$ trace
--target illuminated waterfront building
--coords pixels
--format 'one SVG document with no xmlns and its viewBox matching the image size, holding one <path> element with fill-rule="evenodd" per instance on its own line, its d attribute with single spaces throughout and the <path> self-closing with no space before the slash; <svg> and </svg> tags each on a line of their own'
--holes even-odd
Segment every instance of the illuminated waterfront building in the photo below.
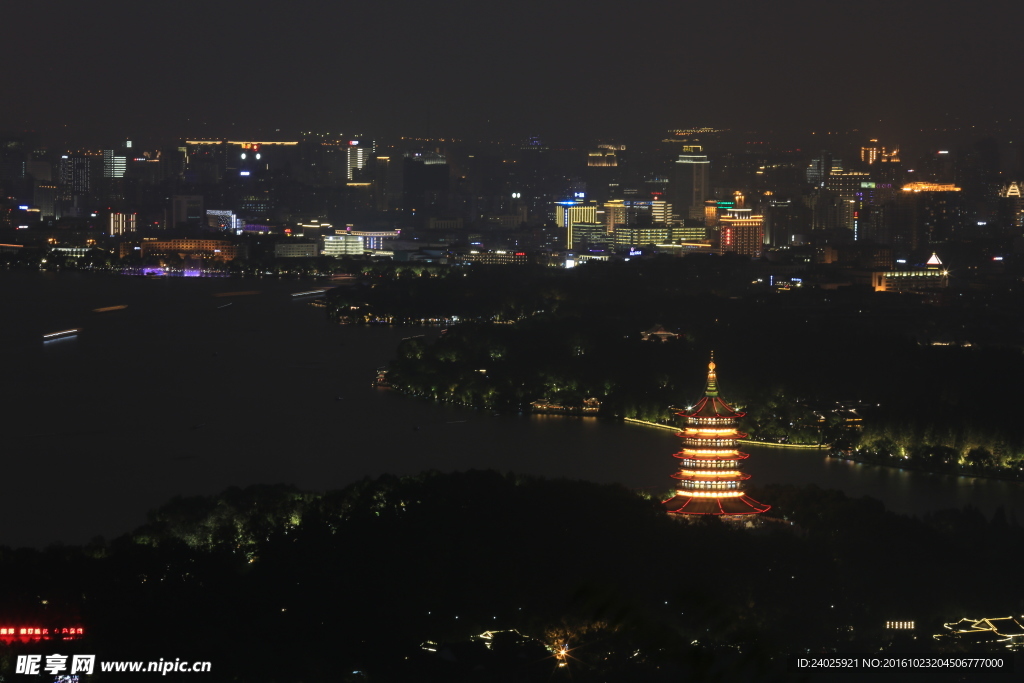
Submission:
<svg viewBox="0 0 1024 683">
<path fill-rule="evenodd" d="M 199 259 L 220 262 L 225 262 L 233 260 L 237 257 L 238 247 L 229 241 L 223 240 L 199 239 L 183 239 L 161 240 L 146 238 L 140 243 L 134 243 L 126 242 L 121 244 L 121 257 L 123 258 L 137 246 L 139 247 L 143 258 L 148 256 L 165 257 L 175 255 L 182 259 Z"/>
<path fill-rule="evenodd" d="M 685 515 L 720 515 L 725 516 L 758 514 L 769 510 L 770 506 L 757 502 L 744 493 L 742 483 L 751 476 L 740 472 L 740 463 L 750 456 L 737 450 L 737 441 L 747 436 L 737 430 L 737 421 L 745 414 L 732 409 L 719 395 L 713 356 L 709 368 L 705 395 L 692 407 L 676 414 L 686 421 L 683 430 L 676 435 L 683 439 L 682 449 L 674 456 L 681 461 L 679 471 L 673 476 L 678 482 L 675 494 L 663 503 L 669 513 Z"/>
</svg>

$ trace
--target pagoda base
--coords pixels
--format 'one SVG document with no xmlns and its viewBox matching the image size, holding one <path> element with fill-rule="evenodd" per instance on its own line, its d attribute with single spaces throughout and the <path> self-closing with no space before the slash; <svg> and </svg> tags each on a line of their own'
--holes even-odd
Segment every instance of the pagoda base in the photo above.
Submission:
<svg viewBox="0 0 1024 683">
<path fill-rule="evenodd" d="M 769 510 L 771 506 L 763 504 L 747 496 L 715 497 L 698 497 L 682 495 L 677 495 L 663 502 L 666 511 L 672 514 L 689 515 L 744 515 L 759 514 Z"/>
</svg>

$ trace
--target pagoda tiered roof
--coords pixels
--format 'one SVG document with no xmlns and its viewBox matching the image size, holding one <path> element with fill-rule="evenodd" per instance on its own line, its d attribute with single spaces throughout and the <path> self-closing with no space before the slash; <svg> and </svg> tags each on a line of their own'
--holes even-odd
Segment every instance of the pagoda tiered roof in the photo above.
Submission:
<svg viewBox="0 0 1024 683">
<path fill-rule="evenodd" d="M 729 497 L 722 496 L 702 497 L 680 495 L 667 502 L 667 508 L 670 513 L 700 515 L 718 515 L 761 514 L 771 507 L 761 503 L 745 495 Z"/>
<path fill-rule="evenodd" d="M 679 413 L 680 416 L 689 417 L 721 418 L 738 418 L 744 416 L 745 413 L 736 411 L 717 396 L 705 396 L 689 411 L 684 411 Z"/>
<path fill-rule="evenodd" d="M 745 515 L 762 513 L 771 508 L 751 498 L 742 491 L 742 483 L 751 477 L 740 470 L 741 461 L 750 457 L 736 449 L 736 441 L 747 436 L 736 429 L 736 421 L 745 414 L 734 409 L 719 396 L 713 356 L 708 366 L 708 376 L 705 394 L 694 406 L 676 414 L 686 420 L 686 426 L 676 435 L 683 439 L 683 448 L 674 456 L 682 461 L 679 470 L 671 476 L 679 482 L 674 495 L 663 503 L 668 512 L 681 515 Z"/>
</svg>

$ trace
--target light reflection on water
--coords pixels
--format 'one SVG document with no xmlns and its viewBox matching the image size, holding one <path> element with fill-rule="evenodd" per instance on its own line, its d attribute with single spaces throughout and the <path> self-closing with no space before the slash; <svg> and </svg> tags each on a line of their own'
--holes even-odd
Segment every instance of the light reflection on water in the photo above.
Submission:
<svg viewBox="0 0 1024 683">
<path fill-rule="evenodd" d="M 342 487 L 365 476 L 486 468 L 619 484 L 658 493 L 670 490 L 679 442 L 671 431 L 581 417 L 503 414 L 420 400 L 370 386 L 377 367 L 385 365 L 409 329 L 330 325 L 321 309 L 293 300 L 290 294 L 309 289 L 309 282 L 273 280 L 155 279 L 0 271 L 0 288 L 19 295 L 0 297 L 0 348 L 7 360 L 3 387 L 18 403 L 4 414 L 9 455 L 0 484 L 0 545 L 42 545 L 52 541 L 83 542 L 97 534 L 113 536 L 143 523 L 146 512 L 178 494 L 212 494 L 228 486 L 283 482 L 314 490 Z M 747 469 L 756 483 L 810 484 L 878 498 L 895 511 L 918 513 L 971 503 L 990 513 L 999 505 L 1022 511 L 1024 496 L 1020 484 L 932 475 L 827 459 L 817 452 L 752 447 Z M 73 343 L 43 347 L 40 334 L 73 327 L 83 328 Z M 233 297 L 230 308 L 217 295 L 242 290 L 252 295 Z M 128 308 L 101 314 L 91 310 L 116 304 Z M 427 328 L 427 336 L 439 335 L 441 328 Z"/>
</svg>

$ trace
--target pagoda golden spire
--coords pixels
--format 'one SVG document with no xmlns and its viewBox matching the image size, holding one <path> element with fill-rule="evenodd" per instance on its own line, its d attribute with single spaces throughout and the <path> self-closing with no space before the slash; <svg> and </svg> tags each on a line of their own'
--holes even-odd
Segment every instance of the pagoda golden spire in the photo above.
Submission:
<svg viewBox="0 0 1024 683">
<path fill-rule="evenodd" d="M 714 361 L 714 352 L 711 350 L 711 358 L 708 367 L 708 373 L 706 390 L 705 395 L 709 397 L 713 397 L 718 396 L 717 376 L 715 371 L 716 365 Z"/>
</svg>

